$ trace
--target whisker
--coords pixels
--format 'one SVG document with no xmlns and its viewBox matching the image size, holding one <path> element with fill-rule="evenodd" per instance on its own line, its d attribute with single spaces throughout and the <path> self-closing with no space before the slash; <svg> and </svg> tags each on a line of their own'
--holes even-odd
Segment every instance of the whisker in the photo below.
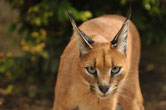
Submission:
<svg viewBox="0 0 166 110">
<path fill-rule="evenodd" d="M 130 80 L 127 80 L 123 81 L 122 81 L 118 83 L 118 85 L 120 84 L 124 84 L 122 85 L 127 84 L 132 85 L 136 84 L 134 81 Z M 128 82 L 126 81 L 130 81 L 131 82 Z"/>
<path fill-rule="evenodd" d="M 123 82 L 128 81 L 132 82 L 133 81 L 134 83 L 135 79 L 136 78 L 127 78 L 123 80 L 125 81 Z"/>
<path fill-rule="evenodd" d="M 125 79 L 131 79 L 129 80 L 134 79 L 135 79 L 135 77 L 128 77 Z"/>
<path fill-rule="evenodd" d="M 138 71 L 140 70 L 134 69 L 127 69 L 130 70 Z"/>
<path fill-rule="evenodd" d="M 80 97 L 83 97 L 89 94 L 90 92 L 91 91 L 87 91 L 87 92 L 81 95 Z"/>
<path fill-rule="evenodd" d="M 138 72 L 140 71 L 134 70 L 129 70 L 129 73 L 134 72 Z"/>
<path fill-rule="evenodd" d="M 123 87 L 132 87 L 134 85 L 123 85 Z"/>
<path fill-rule="evenodd" d="M 118 96 L 122 96 L 123 99 L 128 103 L 132 103 L 132 99 L 128 96 L 119 92 L 119 91 L 116 92 L 120 95 Z"/>
<path fill-rule="evenodd" d="M 130 73 L 131 71 L 136 72 L 144 72 L 141 70 L 133 70 L 135 69 L 131 70 L 133 69 L 128 69 Z"/>
</svg>

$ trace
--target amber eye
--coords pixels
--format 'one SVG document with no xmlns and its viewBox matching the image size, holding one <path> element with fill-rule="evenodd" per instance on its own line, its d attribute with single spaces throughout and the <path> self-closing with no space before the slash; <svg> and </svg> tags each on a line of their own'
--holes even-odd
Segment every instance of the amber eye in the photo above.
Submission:
<svg viewBox="0 0 166 110">
<path fill-rule="evenodd" d="M 121 67 L 113 67 L 111 71 L 111 76 L 113 76 L 119 73 L 121 69 Z"/>
<path fill-rule="evenodd" d="M 93 76 L 97 77 L 97 71 L 94 67 L 90 66 L 88 67 L 86 67 L 87 72 L 90 74 L 95 75 Z"/>
</svg>

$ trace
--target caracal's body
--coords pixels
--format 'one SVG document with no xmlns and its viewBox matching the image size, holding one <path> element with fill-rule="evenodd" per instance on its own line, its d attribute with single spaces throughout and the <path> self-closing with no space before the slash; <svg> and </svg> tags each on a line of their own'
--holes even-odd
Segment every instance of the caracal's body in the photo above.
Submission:
<svg viewBox="0 0 166 110">
<path fill-rule="evenodd" d="M 143 100 L 142 95 L 140 90 L 138 70 L 139 69 L 140 49 L 140 41 L 139 34 L 135 26 L 130 21 L 129 26 L 127 44 L 128 46 L 126 56 L 126 61 L 122 60 L 122 65 L 125 65 L 126 70 L 124 71 L 126 72 L 122 82 L 123 83 L 118 85 L 119 93 L 115 93 L 114 95 L 110 95 L 109 98 L 101 98 L 93 93 L 89 92 L 89 87 L 87 82 L 90 82 L 88 76 L 82 75 L 87 73 L 84 73 L 82 69 L 83 67 L 79 66 L 81 61 L 89 60 L 91 58 L 90 54 L 86 59 L 86 57 L 80 60 L 80 52 L 78 48 L 78 42 L 75 36 L 73 35 L 69 43 L 65 49 L 61 57 L 56 85 L 55 92 L 55 97 L 54 106 L 53 110 L 115 110 L 117 102 L 119 102 L 125 110 L 144 110 L 143 105 L 142 106 Z M 114 58 L 119 59 L 121 62 L 121 57 L 125 57 L 118 54 L 120 53 L 111 49 L 111 59 L 109 59 L 109 56 L 106 56 L 108 48 L 111 46 L 104 44 L 108 44 L 115 36 L 117 34 L 126 18 L 116 15 L 106 15 L 101 17 L 100 17 L 84 22 L 79 28 L 88 36 L 95 42 L 99 44 L 91 44 L 94 48 L 99 46 L 102 48 L 92 53 L 92 57 L 96 56 L 98 68 L 101 69 L 99 74 L 105 74 L 101 72 L 105 72 L 105 68 L 109 62 L 114 60 Z M 102 80 L 101 76 L 99 80 Z M 87 81 L 85 79 L 87 76 Z M 95 78 L 94 81 L 95 83 Z"/>
</svg>

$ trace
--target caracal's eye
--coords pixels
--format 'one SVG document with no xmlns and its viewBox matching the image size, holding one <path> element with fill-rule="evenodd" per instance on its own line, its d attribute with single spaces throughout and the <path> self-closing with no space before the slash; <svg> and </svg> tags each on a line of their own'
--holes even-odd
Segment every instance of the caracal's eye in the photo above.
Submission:
<svg viewBox="0 0 166 110">
<path fill-rule="evenodd" d="M 121 67 L 115 66 L 117 67 L 113 67 L 111 71 L 111 76 L 113 76 L 119 73 L 122 67 Z"/>
<path fill-rule="evenodd" d="M 94 75 L 96 78 L 97 74 L 97 71 L 94 67 L 90 66 L 88 67 L 86 67 L 87 72 L 90 74 Z"/>
</svg>

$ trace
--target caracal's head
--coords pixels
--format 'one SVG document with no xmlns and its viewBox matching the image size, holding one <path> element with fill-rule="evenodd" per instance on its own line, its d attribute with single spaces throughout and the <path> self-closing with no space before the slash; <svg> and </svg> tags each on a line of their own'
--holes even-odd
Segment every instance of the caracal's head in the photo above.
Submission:
<svg viewBox="0 0 166 110">
<path fill-rule="evenodd" d="M 117 34 L 112 41 L 104 42 L 100 42 L 93 40 L 89 37 L 77 27 L 72 17 L 69 12 L 68 12 L 74 31 L 74 33 L 77 39 L 78 43 L 78 48 L 80 52 L 79 60 L 79 64 L 78 65 L 76 65 L 80 67 L 79 74 L 82 78 L 84 83 L 88 86 L 90 92 L 98 97 L 102 99 L 111 97 L 112 96 L 116 93 L 118 92 L 118 88 L 120 84 L 120 83 L 124 78 L 126 74 L 127 68 L 126 57 L 127 43 L 127 39 L 129 24 L 129 16 L 126 20 Z"/>
</svg>

